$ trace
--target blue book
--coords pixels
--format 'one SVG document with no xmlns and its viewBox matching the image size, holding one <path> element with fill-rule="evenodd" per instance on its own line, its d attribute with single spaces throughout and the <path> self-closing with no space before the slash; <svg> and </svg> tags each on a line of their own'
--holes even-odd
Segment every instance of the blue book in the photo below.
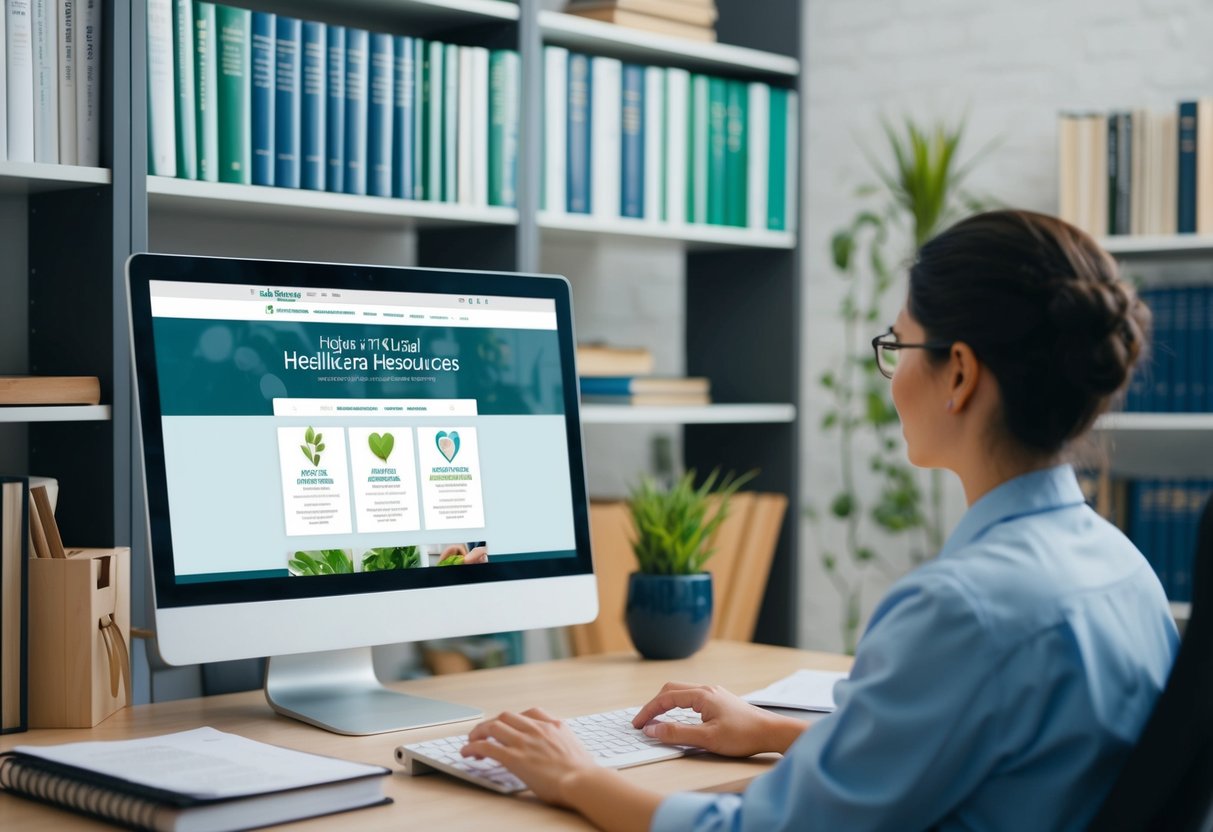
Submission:
<svg viewBox="0 0 1213 832">
<path fill-rule="evenodd" d="M 1197 192 L 1196 182 L 1197 118 L 1197 101 L 1186 101 L 1179 104 L 1178 110 L 1178 182 L 1177 229 L 1179 233 L 1194 233 L 1196 229 L 1196 214 Z"/>
<path fill-rule="evenodd" d="M 306 20 L 302 26 L 300 113 L 300 153 L 301 187 L 314 190 L 324 190 L 325 185 L 326 93 L 326 67 L 327 34 L 325 24 Z"/>
<path fill-rule="evenodd" d="M 274 134 L 275 122 L 275 14 L 266 12 L 253 12 L 251 18 L 251 95 L 252 185 L 275 185 L 275 138 Z"/>
<path fill-rule="evenodd" d="M 392 114 L 392 134 L 394 138 L 391 157 L 392 184 L 391 195 L 403 199 L 413 199 L 414 151 L 415 74 L 414 69 L 414 38 L 407 36 L 396 36 L 394 47 L 394 92 Z"/>
<path fill-rule="evenodd" d="M 1204 358 L 1206 372 L 1213 372 L 1213 287 L 1201 287 L 1205 300 L 1204 304 L 1206 315 L 1204 324 L 1201 330 L 1202 347 L 1201 352 Z M 1202 410 L 1208 412 L 1213 412 L 1213 379 L 1206 379 L 1204 404 Z"/>
<path fill-rule="evenodd" d="M 344 192 L 345 175 L 345 116 L 346 106 L 345 75 L 346 31 L 343 26 L 328 24 L 327 29 L 327 77 L 325 154 L 327 159 L 326 164 L 325 187 L 328 192 Z"/>
<path fill-rule="evenodd" d="M 301 101 L 300 96 L 301 68 L 301 20 L 278 15 L 276 22 L 275 127 L 275 143 L 276 151 L 274 180 L 277 187 L 299 188 L 301 175 L 300 133 L 301 129 Z"/>
<path fill-rule="evenodd" d="M 413 133 L 412 152 L 413 156 L 412 179 L 412 199 L 421 200 L 429 198 L 426 184 L 427 123 L 427 110 L 424 88 L 424 75 L 428 46 L 427 40 L 420 38 L 413 38 Z"/>
<path fill-rule="evenodd" d="M 1206 346 L 1208 318 L 1209 314 L 1206 307 L 1209 296 L 1208 287 L 1195 287 L 1187 290 L 1185 305 L 1188 318 L 1188 338 L 1186 348 L 1188 367 L 1188 412 L 1200 412 L 1206 409 L 1208 380 L 1207 375 L 1210 371 Z"/>
<path fill-rule="evenodd" d="M 1170 340 L 1172 351 L 1171 384 L 1171 412 L 1187 412 L 1190 406 L 1188 389 L 1189 371 L 1188 351 L 1190 318 L 1186 302 L 1188 294 L 1185 289 L 1170 289 L 1172 300 L 1172 326 Z"/>
<path fill-rule="evenodd" d="M 346 80 L 345 85 L 345 170 L 344 193 L 363 195 L 367 192 L 367 171 L 368 65 L 369 33 L 365 30 L 350 28 L 346 32 L 345 69 Z"/>
<path fill-rule="evenodd" d="M 1164 592 L 1170 597 L 1170 583 L 1168 539 L 1167 531 L 1168 527 L 1167 491 L 1169 482 L 1155 479 L 1151 484 L 1152 497 L 1148 506 L 1147 516 L 1149 521 L 1150 543 L 1154 558 L 1155 570 L 1163 585 Z"/>
<path fill-rule="evenodd" d="M 567 209 L 569 213 L 590 214 L 592 201 L 590 166 L 592 156 L 591 103 L 592 90 L 591 57 L 570 52 L 567 64 L 567 118 L 568 124 L 566 142 L 568 160 L 566 173 Z"/>
<path fill-rule="evenodd" d="M 460 58 L 460 46 L 453 44 L 444 44 L 444 60 L 442 122 L 443 146 L 442 180 L 443 202 L 458 202 L 458 190 L 457 177 L 461 174 L 457 171 L 458 151 L 458 113 Z"/>
<path fill-rule="evenodd" d="M 621 136 L 621 217 L 644 218 L 644 193 L 645 171 L 644 145 L 645 125 L 645 67 L 634 64 L 624 64 L 622 68 Z"/>
<path fill-rule="evenodd" d="M 611 376 L 586 376 L 579 378 L 579 387 L 582 395 L 591 396 L 625 396 L 651 394 L 664 395 L 706 396 L 709 392 L 709 383 L 707 379 L 699 377 Z"/>
<path fill-rule="evenodd" d="M 1173 364 L 1173 338 L 1174 296 L 1170 290 L 1158 290 L 1153 294 L 1154 330 L 1153 351 L 1154 359 L 1151 363 L 1152 381 L 1147 399 L 1147 404 L 1151 412 L 1168 412 L 1172 411 L 1171 384 L 1171 375 Z"/>
<path fill-rule="evenodd" d="M 388 197 L 392 196 L 392 166 L 394 75 L 394 43 L 391 34 L 375 33 L 370 36 L 367 128 L 368 132 L 366 166 L 367 194 Z"/>
</svg>

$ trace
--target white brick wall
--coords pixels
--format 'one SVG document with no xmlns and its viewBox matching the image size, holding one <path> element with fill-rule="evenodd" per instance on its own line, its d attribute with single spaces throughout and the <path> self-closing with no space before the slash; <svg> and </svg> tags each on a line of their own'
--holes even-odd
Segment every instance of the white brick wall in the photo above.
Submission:
<svg viewBox="0 0 1213 832">
<path fill-rule="evenodd" d="M 834 492 L 838 479 L 837 452 L 816 428 L 825 404 L 815 381 L 836 355 L 840 329 L 836 315 L 841 286 L 827 259 L 829 237 L 860 207 L 853 194 L 856 185 L 873 180 L 857 143 L 881 152 L 880 117 L 954 120 L 968 112 L 968 153 L 996 139 L 999 144 L 977 167 L 969 186 L 1010 206 L 1056 211 L 1055 121 L 1058 110 L 1145 106 L 1165 110 L 1184 97 L 1213 93 L 1213 4 L 1207 0 L 1019 0 L 1012 4 L 982 0 L 810 0 L 805 18 L 808 57 L 807 76 L 804 258 L 805 269 L 804 456 L 802 466 L 805 495 L 823 499 Z M 823 574 L 814 530 L 806 524 L 802 541 L 802 646 L 826 649 L 840 648 L 838 597 Z M 904 566 L 906 540 L 886 540 L 881 552 Z M 887 584 L 873 579 L 866 587 L 863 611 L 868 614 Z M 949 507 L 949 527 L 964 507 L 953 487 Z"/>
</svg>

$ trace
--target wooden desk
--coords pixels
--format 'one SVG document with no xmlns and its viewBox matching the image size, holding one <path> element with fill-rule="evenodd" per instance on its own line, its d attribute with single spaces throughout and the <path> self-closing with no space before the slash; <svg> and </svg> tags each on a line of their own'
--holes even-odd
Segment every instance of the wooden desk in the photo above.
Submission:
<svg viewBox="0 0 1213 832">
<path fill-rule="evenodd" d="M 399 771 L 392 756 L 396 745 L 467 731 L 473 722 L 362 737 L 336 735 L 273 713 L 259 691 L 132 707 L 116 713 L 93 729 L 43 729 L 0 737 L 0 751 L 22 744 L 49 744 L 74 741 L 125 739 L 171 732 L 207 725 L 269 743 L 390 767 L 396 772 L 384 780 L 385 793 L 394 799 L 394 804 L 299 823 L 298 828 L 355 830 L 414 827 L 441 831 L 481 828 L 489 817 L 497 829 L 586 829 L 589 825 L 572 813 L 546 806 L 528 794 L 510 799 L 441 775 L 412 778 Z M 668 680 L 718 683 L 738 693 L 757 689 L 800 668 L 848 670 L 849 657 L 737 642 L 714 642 L 691 659 L 666 662 L 643 661 L 636 654 L 609 654 L 436 677 L 394 684 L 401 691 L 474 705 L 489 714 L 539 705 L 558 716 L 567 717 L 643 704 Z M 738 790 L 778 759 L 775 755 L 736 760 L 704 755 L 625 769 L 622 774 L 662 793 L 690 790 Z M 0 830 L 43 830 L 111 828 L 81 817 L 0 792 Z"/>
</svg>

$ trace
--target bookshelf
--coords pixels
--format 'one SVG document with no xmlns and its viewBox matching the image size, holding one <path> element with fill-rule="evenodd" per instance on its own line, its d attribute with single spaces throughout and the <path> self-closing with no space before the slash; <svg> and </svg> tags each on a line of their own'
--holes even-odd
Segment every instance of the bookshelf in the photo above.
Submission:
<svg viewBox="0 0 1213 832">
<path fill-rule="evenodd" d="M 707 424 L 729 424 L 733 425 L 791 423 L 796 420 L 797 411 L 795 405 L 781 404 L 720 404 L 678 407 L 646 406 L 642 407 L 594 404 L 584 404 L 581 409 L 582 424 L 618 425 L 623 424 L 661 424 L 684 425 Z"/>
<path fill-rule="evenodd" d="M 8 161 L 0 161 L 0 194 L 26 194 L 78 188 L 84 185 L 110 185 L 112 173 L 106 168 Z"/>
<path fill-rule="evenodd" d="M 52 422 L 109 421 L 112 417 L 112 408 L 107 405 L 61 405 L 59 406 L 21 406 L 0 408 L 0 424 Z"/>
<path fill-rule="evenodd" d="M 1210 472 L 1208 460 L 1213 459 L 1213 413 L 1108 413 L 1099 419 L 1095 430 L 1109 453 L 1110 472 L 1115 476 L 1125 478 L 1205 478 Z"/>
<path fill-rule="evenodd" d="M 538 224 L 545 237 L 606 237 L 660 239 L 683 244 L 688 251 L 735 248 L 746 249 L 794 249 L 796 245 L 796 234 L 787 232 L 697 224 L 666 224 L 626 218 L 606 219 L 580 214 L 554 214 L 541 211 L 538 216 Z"/>
<path fill-rule="evenodd" d="M 1122 259 L 1163 258 L 1185 258 L 1213 254 L 1213 236 L 1192 234 L 1175 235 L 1133 235 L 1104 237 L 1099 242 L 1110 253 Z"/>
</svg>

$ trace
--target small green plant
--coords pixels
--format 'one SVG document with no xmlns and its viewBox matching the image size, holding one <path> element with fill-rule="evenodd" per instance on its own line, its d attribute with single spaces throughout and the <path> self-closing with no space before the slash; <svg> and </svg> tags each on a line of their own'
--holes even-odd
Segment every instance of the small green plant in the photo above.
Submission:
<svg viewBox="0 0 1213 832">
<path fill-rule="evenodd" d="M 385 547 L 368 549 L 362 556 L 362 568 L 364 572 L 406 569 L 418 567 L 420 563 L 420 552 L 417 546 L 402 546 L 400 547 Z"/>
<path fill-rule="evenodd" d="M 305 432 L 305 444 L 300 446 L 304 455 L 313 466 L 319 466 L 320 462 L 320 452 L 325 449 L 322 434 L 316 432 L 310 425 Z"/>
<path fill-rule="evenodd" d="M 368 444 L 370 449 L 375 456 L 386 463 L 394 447 L 394 435 L 385 431 L 385 434 L 373 433 L 368 436 Z"/>
<path fill-rule="evenodd" d="M 715 469 L 696 489 L 694 485 L 695 471 L 688 472 L 667 489 L 660 488 L 652 478 L 645 477 L 631 492 L 627 503 L 637 532 L 632 546 L 642 573 L 660 575 L 699 574 L 714 551 L 708 547 L 714 533 L 727 516 L 729 499 L 742 485 L 754 478 L 757 472 L 751 471 L 739 477 L 730 474 L 719 480 L 719 471 Z"/>
<path fill-rule="evenodd" d="M 316 551 L 296 551 L 293 558 L 288 563 L 288 569 L 293 576 L 308 576 L 342 574 L 349 574 L 353 572 L 353 563 L 348 554 L 343 549 L 328 549 Z"/>
<path fill-rule="evenodd" d="M 446 556 L 437 562 L 437 566 L 463 565 L 465 558 L 464 554 L 455 553 Z"/>
</svg>

